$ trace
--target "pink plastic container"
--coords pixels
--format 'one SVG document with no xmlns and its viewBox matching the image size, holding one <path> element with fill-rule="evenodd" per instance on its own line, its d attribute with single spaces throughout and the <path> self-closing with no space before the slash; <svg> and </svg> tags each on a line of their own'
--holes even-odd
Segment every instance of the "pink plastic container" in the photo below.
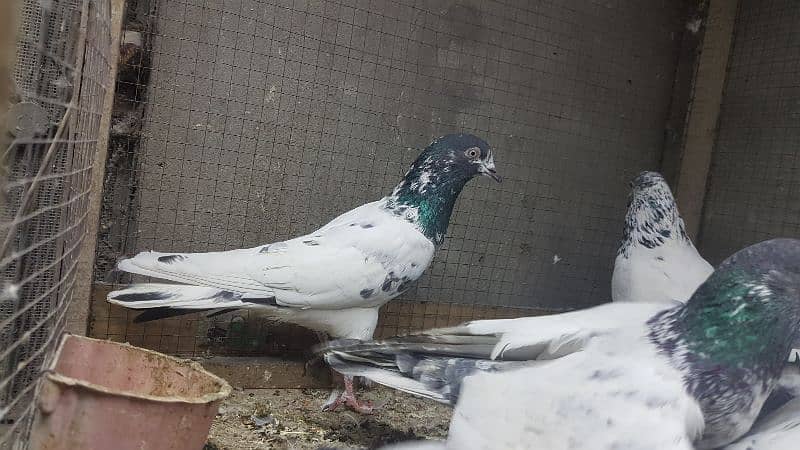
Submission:
<svg viewBox="0 0 800 450">
<path fill-rule="evenodd" d="M 199 450 L 203 447 L 220 402 L 230 394 L 232 388 L 224 380 L 206 371 L 197 363 L 172 357 L 130 345 L 66 334 L 61 342 L 49 371 L 43 375 L 37 401 L 37 413 L 31 434 L 31 449 L 39 450 Z"/>
</svg>

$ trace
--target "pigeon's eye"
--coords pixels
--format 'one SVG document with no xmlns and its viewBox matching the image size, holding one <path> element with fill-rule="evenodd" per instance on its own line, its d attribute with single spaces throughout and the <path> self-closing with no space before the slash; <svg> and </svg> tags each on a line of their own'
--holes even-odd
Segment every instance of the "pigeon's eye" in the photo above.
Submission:
<svg viewBox="0 0 800 450">
<path fill-rule="evenodd" d="M 474 160 L 479 158 L 481 152 L 479 148 L 475 147 L 471 147 L 465 151 L 465 154 L 469 159 Z"/>
</svg>

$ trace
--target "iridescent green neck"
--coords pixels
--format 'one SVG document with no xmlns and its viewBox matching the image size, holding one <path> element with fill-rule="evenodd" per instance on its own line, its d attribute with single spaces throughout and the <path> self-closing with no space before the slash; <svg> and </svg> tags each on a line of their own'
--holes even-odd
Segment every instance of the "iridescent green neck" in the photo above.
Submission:
<svg viewBox="0 0 800 450">
<path fill-rule="evenodd" d="M 387 199 L 385 208 L 394 214 L 403 217 L 414 225 L 429 239 L 436 245 L 440 245 L 444 240 L 453 209 L 458 196 L 468 180 L 459 176 L 444 177 L 412 168 L 404 179 Z"/>
<path fill-rule="evenodd" d="M 798 308 L 795 299 L 781 291 L 780 285 L 773 284 L 769 278 L 758 279 L 742 271 L 731 270 L 721 274 L 715 274 L 699 288 L 688 303 L 665 315 L 670 323 L 669 329 L 680 337 L 683 346 L 698 360 L 703 360 L 731 367 L 743 367 L 777 370 L 782 366 L 790 349 L 793 336 L 798 326 Z"/>
</svg>

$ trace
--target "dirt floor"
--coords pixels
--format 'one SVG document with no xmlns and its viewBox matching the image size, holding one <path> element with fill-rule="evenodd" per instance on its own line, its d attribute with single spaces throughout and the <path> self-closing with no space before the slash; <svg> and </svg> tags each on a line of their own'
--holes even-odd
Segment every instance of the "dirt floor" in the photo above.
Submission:
<svg viewBox="0 0 800 450">
<path fill-rule="evenodd" d="M 314 389 L 277 389 L 235 390 L 222 406 L 211 430 L 205 450 L 298 449 L 315 449 L 325 446 L 341 449 L 371 449 L 393 442 L 422 439 L 440 439 L 446 436 L 451 411 L 449 407 L 377 386 L 360 391 L 359 396 L 381 407 L 373 415 L 363 415 L 347 410 L 340 410 L 336 412 L 323 412 L 319 409 L 329 396 L 329 391 Z"/>
</svg>

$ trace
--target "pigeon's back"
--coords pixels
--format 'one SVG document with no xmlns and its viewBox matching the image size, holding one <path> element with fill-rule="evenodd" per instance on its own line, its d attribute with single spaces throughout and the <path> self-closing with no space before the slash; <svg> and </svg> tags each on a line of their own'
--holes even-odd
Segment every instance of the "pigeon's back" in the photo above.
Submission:
<svg viewBox="0 0 800 450">
<path fill-rule="evenodd" d="M 544 365 L 492 374 L 484 373 L 466 378 L 460 400 L 454 412 L 448 439 L 448 448 L 471 450 L 505 448 L 531 448 L 555 450 L 601 450 L 605 449 L 656 450 L 692 449 L 692 442 L 702 433 L 703 419 L 698 403 L 686 393 L 680 373 L 658 356 L 645 338 L 626 334 L 625 336 L 599 339 L 584 351 L 571 354 Z"/>
</svg>

